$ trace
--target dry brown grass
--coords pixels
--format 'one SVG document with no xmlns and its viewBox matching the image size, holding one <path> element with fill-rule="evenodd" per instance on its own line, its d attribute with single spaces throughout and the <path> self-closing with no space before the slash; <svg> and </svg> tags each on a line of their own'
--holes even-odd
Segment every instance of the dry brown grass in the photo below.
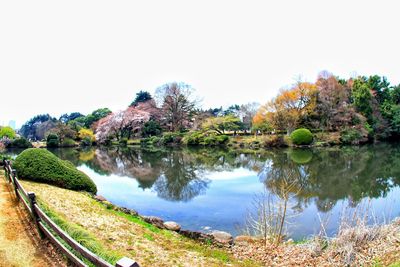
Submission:
<svg viewBox="0 0 400 267">
<path fill-rule="evenodd" d="M 96 201 L 88 195 L 84 193 L 67 190 L 43 184 L 23 181 L 23 186 L 29 191 L 35 192 L 39 200 L 44 202 L 48 208 L 49 208 L 67 221 L 74 223 L 82 227 L 95 237 L 100 244 L 108 251 L 129 257 L 137 261 L 143 266 L 257 266 L 257 263 L 246 261 L 238 261 L 227 251 L 210 247 L 185 238 L 174 232 L 159 229 L 136 221 L 112 210 L 107 209 L 104 205 Z"/>
</svg>

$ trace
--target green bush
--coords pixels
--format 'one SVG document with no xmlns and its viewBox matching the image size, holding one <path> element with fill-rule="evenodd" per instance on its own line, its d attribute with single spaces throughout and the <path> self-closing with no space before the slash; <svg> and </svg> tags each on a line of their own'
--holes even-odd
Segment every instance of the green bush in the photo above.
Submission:
<svg viewBox="0 0 400 267">
<path fill-rule="evenodd" d="M 178 132 L 166 132 L 168 133 L 164 133 L 160 141 L 162 145 L 163 144 L 165 145 L 174 144 L 179 144 L 181 143 L 183 134 Z"/>
<path fill-rule="evenodd" d="M 342 131 L 341 130 L 340 140 L 342 144 L 348 144 L 357 145 L 361 143 L 365 142 L 365 138 L 361 130 L 359 129 L 354 129 L 346 129 Z"/>
<path fill-rule="evenodd" d="M 93 181 L 84 173 L 76 169 L 72 163 L 68 161 L 63 161 L 47 150 L 35 148 L 31 148 L 25 150 L 16 157 L 14 164 L 14 166 L 18 173 L 18 176 L 24 179 L 51 184 L 60 187 L 68 189 L 80 191 L 81 190 L 96 193 L 97 189 Z"/>
<path fill-rule="evenodd" d="M 19 138 L 12 141 L 8 146 L 14 148 L 32 148 L 32 145 L 26 138 L 22 137 L 23 138 Z"/>
<path fill-rule="evenodd" d="M 58 135 L 54 134 L 50 134 L 47 137 L 47 139 L 46 143 L 47 147 L 58 147 L 59 145 L 60 144 Z"/>
<path fill-rule="evenodd" d="M 60 145 L 62 147 L 72 147 L 76 146 L 76 144 L 74 140 L 69 138 L 65 138 Z"/>
<path fill-rule="evenodd" d="M 87 136 L 83 138 L 80 143 L 81 146 L 91 146 L 92 144 L 92 138 L 88 136 Z"/>
<path fill-rule="evenodd" d="M 145 137 L 158 136 L 162 133 L 162 129 L 158 122 L 151 120 L 144 124 L 144 126 L 142 130 L 142 136 Z"/>
<path fill-rule="evenodd" d="M 295 145 L 307 145 L 311 144 L 313 140 L 313 136 L 309 129 L 301 128 L 300 129 L 296 129 L 296 130 L 292 132 L 290 136 L 292 141 Z"/>
<path fill-rule="evenodd" d="M 226 144 L 229 139 L 230 138 L 226 135 L 218 135 L 214 133 L 197 131 L 195 131 L 188 133 L 183 139 L 183 143 L 189 145 L 196 145 L 213 146 Z"/>
</svg>

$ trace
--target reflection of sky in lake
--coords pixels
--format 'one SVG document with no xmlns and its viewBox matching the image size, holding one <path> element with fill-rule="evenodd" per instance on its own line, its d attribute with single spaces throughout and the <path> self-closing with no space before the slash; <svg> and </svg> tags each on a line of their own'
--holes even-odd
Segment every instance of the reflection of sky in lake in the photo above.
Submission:
<svg viewBox="0 0 400 267">
<path fill-rule="evenodd" d="M 103 176 L 95 172 L 83 164 L 78 168 L 87 174 L 94 180 L 98 187 L 98 194 L 103 196 L 113 203 L 117 205 L 137 210 L 141 214 L 158 216 L 166 220 L 173 220 L 181 224 L 184 229 L 200 230 L 208 227 L 233 233 L 238 234 L 236 225 L 243 225 L 248 211 L 253 207 L 252 202 L 256 193 L 261 193 L 264 189 L 264 185 L 256 172 L 241 167 L 228 171 L 217 172 L 207 171 L 204 178 L 211 180 L 205 192 L 187 201 L 171 201 L 163 199 L 157 196 L 157 192 L 151 188 L 141 189 L 137 180 L 126 176 L 119 176 L 112 174 L 108 176 Z M 303 207 L 302 211 L 294 217 L 289 219 L 291 236 L 297 239 L 320 232 L 320 220 L 325 221 L 328 216 L 329 218 L 326 228 L 328 235 L 334 234 L 337 229 L 340 216 L 349 205 L 349 200 L 345 199 L 338 201 L 330 211 L 326 213 L 319 211 L 313 201 Z M 398 197 L 400 193 L 400 188 L 393 188 L 386 197 L 376 198 L 371 201 L 371 210 L 380 220 L 393 218 L 400 215 L 400 208 Z M 297 203 L 291 203 L 292 207 Z"/>
</svg>

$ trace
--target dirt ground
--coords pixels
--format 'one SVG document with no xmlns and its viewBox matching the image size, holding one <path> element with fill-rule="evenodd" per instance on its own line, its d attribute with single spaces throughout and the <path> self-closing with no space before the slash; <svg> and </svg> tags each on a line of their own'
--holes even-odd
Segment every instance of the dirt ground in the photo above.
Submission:
<svg viewBox="0 0 400 267">
<path fill-rule="evenodd" d="M 46 240 L 41 240 L 27 212 L 22 205 L 16 199 L 12 186 L 7 183 L 0 172 L 0 267 L 5 266 L 31 266 L 35 267 L 58 266 L 66 266 L 65 261 Z"/>
</svg>

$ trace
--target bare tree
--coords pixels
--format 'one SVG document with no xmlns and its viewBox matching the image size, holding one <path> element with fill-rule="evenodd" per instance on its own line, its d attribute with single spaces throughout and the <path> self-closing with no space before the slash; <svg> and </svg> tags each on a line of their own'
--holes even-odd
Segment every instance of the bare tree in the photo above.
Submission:
<svg viewBox="0 0 400 267">
<path fill-rule="evenodd" d="M 156 89 L 156 98 L 161 108 L 166 122 L 170 131 L 176 131 L 183 128 L 187 128 L 189 126 L 191 117 L 196 105 L 197 101 L 193 98 L 193 94 L 194 90 L 191 86 L 184 83 L 180 83 L 172 82 L 164 85 Z"/>
</svg>

